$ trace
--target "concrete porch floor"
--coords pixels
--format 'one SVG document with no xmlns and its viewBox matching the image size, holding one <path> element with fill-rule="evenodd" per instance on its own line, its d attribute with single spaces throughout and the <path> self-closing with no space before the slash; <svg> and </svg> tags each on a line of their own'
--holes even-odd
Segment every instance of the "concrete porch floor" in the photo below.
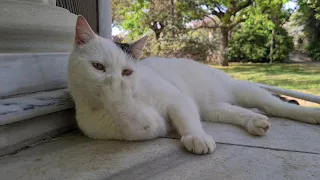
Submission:
<svg viewBox="0 0 320 180">
<path fill-rule="evenodd" d="M 107 141 L 90 139 L 77 132 L 66 135 L 35 146 L 0 160 L 0 179 L 7 180 L 24 179 L 28 180 L 43 179 L 129 179 L 133 180 L 142 179 L 158 180 L 163 179 L 177 180 L 186 179 L 200 179 L 217 180 L 221 179 L 248 180 L 268 179 L 273 180 L 283 179 L 298 180 L 320 180 L 320 126 L 307 124 L 278 118 L 270 118 L 271 127 L 265 137 L 253 137 L 241 128 L 225 124 L 203 123 L 207 133 L 211 134 L 217 143 L 217 147 L 214 153 L 209 155 L 195 155 L 187 152 L 181 148 L 179 140 L 175 136 L 142 142 Z"/>
</svg>

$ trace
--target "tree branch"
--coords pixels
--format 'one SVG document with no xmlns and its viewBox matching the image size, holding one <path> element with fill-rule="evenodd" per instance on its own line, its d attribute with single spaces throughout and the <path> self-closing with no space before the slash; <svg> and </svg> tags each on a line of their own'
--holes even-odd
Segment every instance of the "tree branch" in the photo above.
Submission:
<svg viewBox="0 0 320 180">
<path fill-rule="evenodd" d="M 210 15 L 205 15 L 205 17 L 207 17 L 213 21 L 215 25 L 217 24 L 216 20 L 209 16 Z"/>
<path fill-rule="evenodd" d="M 240 1 L 240 4 L 237 6 L 238 8 L 237 7 L 238 11 L 250 6 L 251 5 L 253 4 L 253 0 L 248 0 L 246 1 L 241 3 Z"/>
<path fill-rule="evenodd" d="M 193 28 L 193 30 L 202 29 L 215 29 L 220 27 L 220 25 L 216 24 L 213 26 L 208 26 L 208 25 L 203 19 L 201 22 L 201 25 L 198 26 Z"/>
<path fill-rule="evenodd" d="M 216 16 L 220 19 L 226 14 L 221 10 L 221 6 L 220 5 L 215 3 L 213 8 L 212 8 L 209 10 L 213 13 L 212 14 Z M 217 8 L 218 10 L 219 11 L 216 10 Z"/>
<path fill-rule="evenodd" d="M 230 28 L 228 29 L 232 29 L 240 23 L 243 22 L 245 22 L 246 19 L 242 18 L 239 18 L 237 19 L 226 27 Z"/>
<path fill-rule="evenodd" d="M 270 8 L 271 1 L 269 1 L 267 6 L 264 6 L 264 9 L 261 10 L 262 14 L 267 13 L 267 12 Z"/>
<path fill-rule="evenodd" d="M 243 9 L 247 8 L 248 7 L 253 4 L 253 0 L 247 0 L 239 3 L 231 9 L 230 10 L 229 12 L 233 15 L 235 15 L 235 14 Z M 233 0 L 232 3 L 233 1 L 235 5 L 235 3 Z"/>
</svg>

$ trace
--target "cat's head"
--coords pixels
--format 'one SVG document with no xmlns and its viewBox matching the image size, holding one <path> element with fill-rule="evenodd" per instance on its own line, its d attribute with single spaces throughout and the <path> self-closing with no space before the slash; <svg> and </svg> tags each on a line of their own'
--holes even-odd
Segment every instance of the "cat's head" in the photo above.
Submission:
<svg viewBox="0 0 320 180">
<path fill-rule="evenodd" d="M 99 99 L 101 87 L 106 76 L 121 76 L 129 80 L 132 88 L 132 92 L 135 93 L 139 82 L 139 63 L 138 59 L 147 40 L 147 35 L 132 43 L 122 43 L 114 42 L 111 40 L 103 38 L 95 34 L 84 17 L 79 16 L 76 25 L 75 41 L 74 48 L 69 58 L 68 75 L 68 82 L 72 95 L 78 94 L 78 96 L 85 96 L 89 98 Z"/>
</svg>

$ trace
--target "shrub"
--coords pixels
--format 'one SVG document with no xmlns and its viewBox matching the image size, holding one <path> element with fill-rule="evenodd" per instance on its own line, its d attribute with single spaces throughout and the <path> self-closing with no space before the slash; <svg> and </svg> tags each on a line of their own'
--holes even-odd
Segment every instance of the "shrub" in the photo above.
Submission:
<svg viewBox="0 0 320 180">
<path fill-rule="evenodd" d="M 275 46 L 273 56 L 272 54 L 273 61 L 280 61 L 280 62 L 288 58 L 289 53 L 294 49 L 293 38 L 290 36 L 289 36 L 287 31 L 283 28 L 279 28 L 278 27 L 277 32 L 275 39 Z M 269 54 L 270 53 L 270 49 L 268 48 L 267 50 L 267 54 Z M 270 46 L 269 43 L 268 46 Z M 269 56 L 268 59 L 270 58 Z M 271 37 L 270 38 L 271 40 Z"/>
<path fill-rule="evenodd" d="M 312 41 L 307 47 L 308 52 L 312 59 L 316 61 L 320 61 L 320 42 L 314 41 Z"/>
<path fill-rule="evenodd" d="M 228 56 L 231 61 L 239 61 L 241 60 L 255 62 L 270 62 L 269 52 L 270 54 L 270 44 L 272 36 L 272 31 L 270 27 L 265 25 L 262 20 L 261 22 L 251 23 L 247 23 L 245 24 L 233 34 L 232 38 L 229 44 L 228 51 Z M 282 61 L 288 58 L 288 54 L 292 51 L 294 46 L 292 37 L 290 37 L 285 29 L 281 28 L 277 28 L 276 31 L 275 42 L 275 46 L 273 56 L 272 54 L 273 61 Z"/>
<path fill-rule="evenodd" d="M 208 38 L 198 34 L 194 35 L 186 33 L 187 34 L 174 38 L 164 37 L 158 40 L 151 36 L 149 41 L 144 49 L 143 57 L 153 56 L 153 55 L 165 57 L 187 58 L 202 62 L 209 62 L 213 60 L 211 58 L 213 53 L 216 48 L 214 41 L 209 41 Z"/>
</svg>

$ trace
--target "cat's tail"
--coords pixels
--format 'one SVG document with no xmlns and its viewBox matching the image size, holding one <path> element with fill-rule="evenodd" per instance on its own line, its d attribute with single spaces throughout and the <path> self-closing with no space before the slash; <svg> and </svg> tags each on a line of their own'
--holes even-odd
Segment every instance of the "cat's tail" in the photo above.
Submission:
<svg viewBox="0 0 320 180">
<path fill-rule="evenodd" d="M 287 103 L 277 98 L 267 91 L 250 82 L 236 80 L 232 87 L 233 94 L 237 104 L 244 107 L 249 108 L 257 108 L 263 111 L 268 115 L 279 117 L 288 118 L 294 120 L 315 124 L 320 124 L 320 109 L 304 107 L 293 104 Z"/>
</svg>

